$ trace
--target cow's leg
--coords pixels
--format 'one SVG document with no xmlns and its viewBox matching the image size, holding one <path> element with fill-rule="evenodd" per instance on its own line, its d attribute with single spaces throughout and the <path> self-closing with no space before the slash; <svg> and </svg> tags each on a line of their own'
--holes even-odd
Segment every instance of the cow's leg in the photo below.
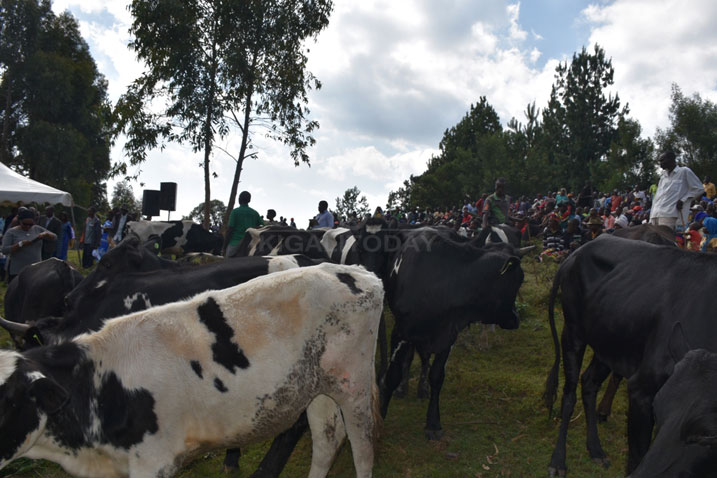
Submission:
<svg viewBox="0 0 717 478">
<path fill-rule="evenodd" d="M 309 478 L 325 478 L 338 452 L 346 437 L 346 430 L 338 406 L 329 396 L 319 395 L 312 401 L 307 409 L 307 416 L 312 438 L 312 457 Z"/>
<path fill-rule="evenodd" d="M 407 354 L 413 354 L 413 347 L 407 342 L 399 340 L 396 329 L 392 334 L 392 353 L 385 376 L 382 380 L 380 389 L 381 395 L 380 405 L 381 415 L 385 418 L 390 400 L 393 393 L 401 381 L 403 364 L 406 359 Z"/>
<path fill-rule="evenodd" d="M 385 312 L 382 310 L 381 317 L 379 324 L 378 335 L 379 363 L 379 367 L 377 377 L 380 380 L 381 377 L 383 377 L 386 371 L 388 359 L 387 346 L 386 333 L 387 335 L 386 327 Z"/>
<path fill-rule="evenodd" d="M 613 373 L 610 377 L 607 387 L 603 395 L 603 397 L 597 409 L 597 414 L 598 422 L 606 422 L 611 413 L 612 404 L 622 378 L 620 375 Z"/>
<path fill-rule="evenodd" d="M 586 442 L 590 457 L 598 464 L 606 468 L 611 464 L 601 445 L 598 433 L 596 407 L 597 395 L 601 385 L 610 373 L 610 368 L 594 356 L 592 361 L 581 377 L 581 390 L 586 420 L 587 436 Z"/>
<path fill-rule="evenodd" d="M 585 345 L 571 334 L 567 326 L 563 330 L 561 347 L 563 352 L 563 362 L 565 381 L 561 403 L 561 420 L 558 438 L 549 465 L 549 474 L 551 478 L 558 476 L 566 476 L 566 444 L 568 428 L 577 398 L 576 392 L 581 365 L 585 349 Z"/>
<path fill-rule="evenodd" d="M 449 347 L 442 351 L 436 354 L 429 372 L 430 388 L 430 398 L 427 413 L 426 426 L 424 430 L 427 438 L 430 440 L 440 440 L 442 436 L 442 430 L 440 421 L 439 400 L 440 393 L 445 376 L 445 367 L 451 348 Z"/>
<path fill-rule="evenodd" d="M 646 387 L 640 380 L 639 374 L 636 374 L 628 380 L 629 407 L 628 412 L 628 449 L 627 472 L 628 475 L 636 469 L 647 452 L 651 441 L 654 423 L 652 403 L 656 390 L 652 391 L 652 387 Z"/>
<path fill-rule="evenodd" d="M 308 427 L 308 422 L 305 410 L 291 427 L 275 437 L 269 450 L 256 470 L 249 478 L 278 478 L 300 438 L 304 434 Z"/>
<path fill-rule="evenodd" d="M 428 353 L 419 349 L 419 355 L 421 362 L 421 372 L 419 378 L 417 390 L 417 397 L 420 399 L 425 399 L 429 398 L 428 374 L 430 362 L 430 353 Z"/>
<path fill-rule="evenodd" d="M 223 469 L 224 473 L 231 473 L 239 469 L 239 465 L 238 461 L 241 455 L 241 452 L 239 448 L 232 448 L 226 450 L 225 457 L 223 465 Z"/>
<path fill-rule="evenodd" d="M 415 348 L 412 344 L 408 343 L 403 345 L 407 350 L 404 353 L 404 358 L 401 364 L 401 380 L 394 392 L 395 396 L 398 398 L 404 398 L 407 394 L 409 386 L 410 372 L 411 365 L 414 357 L 414 352 Z"/>
</svg>

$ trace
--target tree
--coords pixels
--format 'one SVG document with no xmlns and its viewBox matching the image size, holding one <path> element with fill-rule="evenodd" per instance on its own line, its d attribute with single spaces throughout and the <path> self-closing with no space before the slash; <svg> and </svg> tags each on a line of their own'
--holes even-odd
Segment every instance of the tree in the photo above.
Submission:
<svg viewBox="0 0 717 478">
<path fill-rule="evenodd" d="M 31 178 L 72 193 L 76 203 L 98 205 L 106 204 L 106 189 L 105 182 L 110 170 L 110 135 L 112 126 L 111 107 L 107 97 L 107 82 L 99 72 L 80 33 L 76 20 L 68 12 L 55 17 L 49 6 L 49 2 L 33 0 L 1 1 L 0 18 L 5 26 L 0 32 L 3 42 L 1 64 L 3 75 L 0 84 L 0 95 L 5 101 L 0 103 L 0 120 L 2 124 L 2 150 L 3 160 Z M 20 53 L 12 54 L 10 48 L 20 48 Z"/>
<path fill-rule="evenodd" d="M 361 221 L 365 216 L 371 212 L 367 199 L 364 195 L 359 198 L 361 192 L 356 185 L 352 188 L 347 189 L 342 198 L 336 197 L 336 207 L 334 212 L 343 218 L 347 220 L 354 218 Z"/>
<path fill-rule="evenodd" d="M 210 215 L 211 225 L 221 226 L 226 211 L 226 207 L 222 201 L 216 199 L 211 201 L 210 206 Z M 203 220 L 205 208 L 205 203 L 201 203 L 193 209 L 184 219 L 189 219 L 195 221 Z"/>
<path fill-rule="evenodd" d="M 250 132 L 257 126 L 266 126 L 267 136 L 289 145 L 295 165 L 310 161 L 306 149 L 315 143 L 311 133 L 319 124 L 309 120 L 307 90 L 321 85 L 306 69 L 307 58 L 302 44 L 306 38 L 314 37 L 326 26 L 333 4 L 331 0 L 254 0 L 239 2 L 228 0 L 190 0 L 179 2 L 172 0 L 133 0 L 130 6 L 134 19 L 132 30 L 136 38 L 131 45 L 140 59 L 147 63 L 150 71 L 135 81 L 119 105 L 123 128 L 129 136 L 127 149 L 133 165 L 146 159 L 146 149 L 157 146 L 164 139 L 190 142 L 196 151 L 204 150 L 205 225 L 209 222 L 210 180 L 209 160 L 216 135 L 225 136 L 232 125 L 238 128 L 241 138 L 225 221 L 234 205 L 244 159 L 257 154 L 251 151 Z M 154 114 L 149 107 L 159 98 L 165 98 L 167 106 L 160 114 Z"/>
<path fill-rule="evenodd" d="M 133 189 L 128 181 L 121 181 L 115 184 L 112 195 L 111 204 L 111 208 L 126 208 L 131 213 L 141 213 L 142 206 L 142 202 L 135 197 Z"/>
<path fill-rule="evenodd" d="M 684 95 L 678 85 L 673 84 L 671 97 L 672 101 L 670 108 L 670 127 L 665 130 L 658 130 L 656 137 L 660 150 L 672 149 L 681 156 L 686 165 L 690 167 L 699 177 L 709 176 L 713 178 L 717 177 L 717 127 L 717 104 L 702 98 L 697 92 L 689 97 Z"/>
<path fill-rule="evenodd" d="M 604 161 L 617 132 L 617 123 L 620 117 L 629 113 L 626 105 L 621 111 L 619 96 L 605 95 L 605 89 L 612 85 L 614 72 L 611 61 L 605 57 L 605 51 L 596 44 L 591 55 L 584 47 L 579 54 L 574 54 L 570 63 L 560 63 L 556 69 L 555 82 L 552 87 L 548 105 L 543 111 L 544 147 L 549 153 L 548 160 L 562 186 L 578 190 L 587 179 L 591 179 L 600 161 Z"/>
</svg>

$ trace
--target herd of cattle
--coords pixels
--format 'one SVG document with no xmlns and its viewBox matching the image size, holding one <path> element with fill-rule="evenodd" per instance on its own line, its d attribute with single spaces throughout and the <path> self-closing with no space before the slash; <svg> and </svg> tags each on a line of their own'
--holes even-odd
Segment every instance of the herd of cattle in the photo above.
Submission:
<svg viewBox="0 0 717 478">
<path fill-rule="evenodd" d="M 422 388 L 429 398 L 425 428 L 428 439 L 441 438 L 439 400 L 447 359 L 460 331 L 476 321 L 512 330 L 520 325 L 514 302 L 523 281 L 517 231 L 504 226 L 467 240 L 446 227 L 390 229 L 384 221 L 371 219 L 355 228 L 305 231 L 274 226 L 247 230 L 238 257 L 197 266 L 158 257 L 152 243 L 178 252 L 216 251 L 216 241 L 181 223 L 164 227 L 138 222 L 124 241 L 104 255 L 86 279 L 65 262 L 53 259 L 27 267 L 7 288 L 3 326 L 11 332 L 17 351 L 0 350 L 0 468 L 19 457 L 52 459 L 76 476 L 168 477 L 193 458 L 209 450 L 226 448 L 225 469 L 237 468 L 241 446 L 274 436 L 274 443 L 252 478 L 278 477 L 300 437 L 309 428 L 312 440 L 311 478 L 325 477 L 344 438 L 349 438 L 357 477 L 371 477 L 375 444 L 382 421 L 416 351 L 422 361 Z M 717 271 L 717 255 L 678 250 L 668 234 L 649 225 L 626 229 L 627 239 L 604 235 L 578 249 L 559 267 L 550 296 L 549 319 L 557 357 L 546 382 L 546 403 L 551 410 L 556 397 L 561 351 L 565 376 L 559 436 L 549 466 L 549 476 L 565 476 L 567 429 L 575 406 L 578 377 L 587 345 L 595 355 L 581 378 L 589 454 L 598 464 L 610 464 L 597 436 L 597 392 L 607 377 L 629 377 L 628 472 L 630 477 L 708 477 L 717 473 L 717 401 L 711 395 L 717 380 L 717 323 L 712 323 L 707 297 Z M 389 355 L 385 351 L 384 301 L 395 317 Z M 560 342 L 556 330 L 553 307 L 560 292 L 565 324 Z M 378 346 L 380 359 L 378 371 L 374 360 Z"/>
</svg>

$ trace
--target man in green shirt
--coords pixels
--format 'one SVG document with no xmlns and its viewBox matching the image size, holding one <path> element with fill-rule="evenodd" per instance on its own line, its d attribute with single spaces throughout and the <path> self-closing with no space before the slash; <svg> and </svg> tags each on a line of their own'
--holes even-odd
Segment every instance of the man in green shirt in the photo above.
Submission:
<svg viewBox="0 0 717 478">
<path fill-rule="evenodd" d="M 495 193 L 487 198 L 484 203 L 482 214 L 482 228 L 507 223 L 510 218 L 508 214 L 509 204 L 509 200 L 505 193 L 506 182 L 504 178 L 497 178 L 495 185 Z"/>
<path fill-rule="evenodd" d="M 236 254 L 238 247 L 248 228 L 253 227 L 263 226 L 264 224 L 258 212 L 248 206 L 251 199 L 251 194 L 247 191 L 242 191 L 239 196 L 239 207 L 233 209 L 230 215 L 229 222 L 226 232 L 224 242 L 225 257 L 232 257 Z"/>
</svg>

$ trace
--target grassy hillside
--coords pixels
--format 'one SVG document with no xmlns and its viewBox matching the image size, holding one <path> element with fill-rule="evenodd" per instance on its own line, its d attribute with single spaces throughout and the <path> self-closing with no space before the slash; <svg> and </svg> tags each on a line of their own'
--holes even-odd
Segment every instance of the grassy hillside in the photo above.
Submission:
<svg viewBox="0 0 717 478">
<path fill-rule="evenodd" d="M 419 361 L 415 359 L 411 374 L 409 398 L 393 400 L 386 419 L 374 469 L 374 477 L 428 478 L 453 477 L 479 478 L 498 477 L 531 477 L 547 476 L 547 467 L 558 430 L 558 421 L 549 419 L 541 400 L 545 380 L 554 355 L 547 319 L 547 299 L 556 265 L 538 263 L 533 256 L 522 260 L 526 277 L 518 298 L 522 321 L 520 329 L 513 331 L 497 330 L 493 333 L 474 325 L 462 333 L 447 364 L 446 378 L 441 397 L 441 416 L 445 436 L 439 443 L 425 440 L 423 432 L 427 402 L 415 398 Z M 603 445 L 614 465 L 606 471 L 591 462 L 585 448 L 585 424 L 582 406 L 578 404 L 570 429 L 568 447 L 568 474 L 572 477 L 624 477 L 626 445 L 626 391 L 621 387 L 609 422 L 599 426 Z M 0 472 L 0 477 L 39 477 L 57 478 L 68 476 L 57 465 L 20 459 Z M 181 472 L 180 477 L 221 477 L 222 451 L 217 451 L 190 464 Z M 307 477 L 310 460 L 310 439 L 304 436 L 282 476 L 287 477 Z M 259 462 L 269 442 L 246 448 L 237 477 L 248 477 Z M 349 446 L 345 446 L 333 466 L 329 477 L 352 477 L 354 473 Z M 12 344 L 4 332 L 0 336 L 0 346 L 8 348 Z M 3 283 L 0 293 L 4 297 L 5 287 Z M 587 356 L 583 368 L 590 361 Z"/>
</svg>

